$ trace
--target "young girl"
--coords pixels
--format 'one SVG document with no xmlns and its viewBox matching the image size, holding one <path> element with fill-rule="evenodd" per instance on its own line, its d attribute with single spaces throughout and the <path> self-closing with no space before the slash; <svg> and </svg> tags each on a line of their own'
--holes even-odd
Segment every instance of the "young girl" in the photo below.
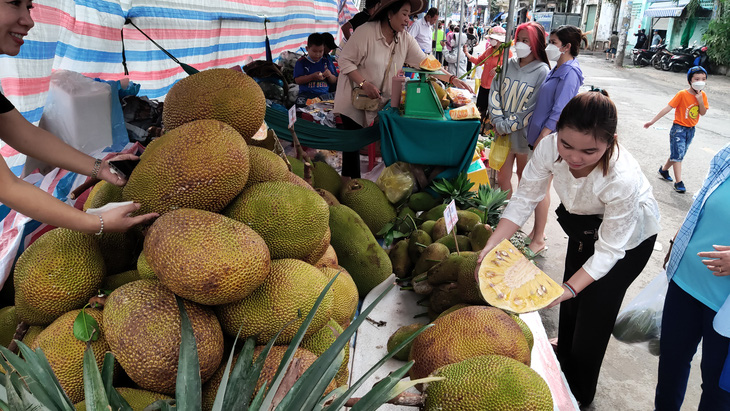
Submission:
<svg viewBox="0 0 730 411">
<path fill-rule="evenodd" d="M 542 25 L 535 22 L 528 22 L 517 27 L 515 34 L 515 58 L 510 58 L 506 68 L 503 74 L 495 77 L 490 88 L 489 99 L 489 108 L 491 122 L 497 134 L 510 136 L 511 147 L 509 155 L 498 173 L 498 185 L 503 190 L 510 190 L 511 196 L 511 183 L 512 169 L 516 159 L 518 180 L 525 166 L 529 149 L 526 138 L 528 124 L 536 103 L 538 91 L 543 83 L 549 70 L 549 65 L 545 49 L 545 33 Z"/>
<path fill-rule="evenodd" d="M 554 67 L 548 74 L 538 94 L 537 101 L 528 129 L 527 136 L 528 145 L 535 147 L 539 141 L 547 135 L 555 132 L 557 122 L 564 107 L 577 93 L 584 80 L 577 58 L 581 41 L 587 41 L 585 36 L 580 29 L 574 26 L 565 25 L 551 31 L 546 51 L 549 60 L 556 62 Z M 535 213 L 535 222 L 533 230 L 529 236 L 531 240 L 529 247 L 534 253 L 538 253 L 544 249 L 545 245 L 544 235 L 550 203 L 549 186 L 545 198 L 537 207 Z"/>
<path fill-rule="evenodd" d="M 0 202 L 27 216 L 51 225 L 88 233 L 98 233 L 110 231 L 125 231 L 134 225 L 150 220 L 158 215 L 152 214 L 134 217 L 128 215 L 139 208 L 139 204 L 132 204 L 106 212 L 99 216 L 88 214 L 60 201 L 29 183 L 19 179 L 11 172 L 4 161 L 0 161 Z M 0 139 L 22 153 L 73 172 L 100 178 L 116 185 L 122 185 L 127 181 L 110 172 L 108 161 L 97 160 L 69 146 L 48 132 L 29 123 L 20 113 L 4 96 L 0 93 Z M 30 0 L 0 2 L 0 55 L 14 56 L 19 54 L 23 39 L 34 25 L 30 12 L 33 4 Z M 115 160 L 138 158 L 131 155 L 120 155 Z"/>
<path fill-rule="evenodd" d="M 496 70 L 497 66 L 501 65 L 503 60 L 503 51 L 497 52 L 499 48 L 505 41 L 506 30 L 499 26 L 495 26 L 490 31 L 488 38 L 489 45 L 483 53 L 477 57 L 474 56 L 469 53 L 467 47 L 463 47 L 466 56 L 473 64 L 478 65 L 483 64 L 483 69 L 476 104 L 480 112 L 484 115 L 488 111 L 489 93 L 492 82 L 496 75 Z M 511 51 L 508 57 L 512 57 Z"/>
<path fill-rule="evenodd" d="M 577 95 L 565 107 L 557 124 L 557 133 L 547 135 L 536 148 L 517 189 L 504 212 L 498 226 L 480 255 L 480 260 L 502 240 L 510 238 L 526 221 L 544 196 L 551 178 L 561 203 L 557 211 L 559 222 L 569 238 L 565 262 L 563 293 L 550 307 L 562 303 L 560 308 L 557 355 L 573 394 L 583 407 L 593 401 L 602 360 L 626 289 L 641 272 L 650 257 L 659 227 L 659 211 L 650 185 L 636 160 L 616 141 L 617 109 L 606 93 L 592 91 Z"/>
</svg>

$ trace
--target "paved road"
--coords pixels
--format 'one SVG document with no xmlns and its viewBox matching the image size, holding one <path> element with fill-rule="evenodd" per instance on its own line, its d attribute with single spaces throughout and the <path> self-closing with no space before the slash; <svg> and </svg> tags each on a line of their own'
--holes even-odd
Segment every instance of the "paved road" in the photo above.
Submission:
<svg viewBox="0 0 730 411">
<path fill-rule="evenodd" d="M 683 179 L 688 190 L 686 194 L 674 193 L 671 184 L 658 178 L 657 170 L 669 155 L 668 133 L 672 123 L 673 111 L 649 129 L 644 129 L 643 124 L 651 119 L 671 98 L 679 89 L 687 87 L 686 75 L 681 73 L 661 72 L 650 67 L 617 69 L 600 54 L 579 56 L 579 60 L 585 75 L 585 89 L 592 85 L 606 89 L 619 109 L 618 140 L 640 163 L 645 174 L 651 183 L 662 214 L 662 227 L 656 249 L 646 269 L 628 290 L 624 303 L 626 305 L 659 273 L 669 240 L 675 234 L 691 204 L 693 194 L 699 189 L 708 169 L 712 156 L 730 140 L 730 129 L 726 120 L 730 117 L 730 78 L 722 76 L 709 76 L 707 90 L 710 108 L 708 113 L 700 119 L 694 140 L 684 160 Z M 654 389 L 656 382 L 657 359 L 641 347 L 621 343 L 612 338 L 607 351 L 599 381 L 597 396 L 591 410 L 653 410 Z M 549 248 L 545 258 L 538 259 L 540 267 L 557 281 L 562 280 L 563 262 L 565 254 L 566 238 L 552 214 L 547 230 Z M 683 410 L 696 410 L 700 394 L 699 360 L 702 355 L 698 352 L 693 365 Z M 549 337 L 557 337 L 558 308 L 554 308 L 541 313 Z M 557 195 L 553 194 L 552 208 L 557 207 Z M 529 233 L 531 221 L 524 229 Z"/>
</svg>

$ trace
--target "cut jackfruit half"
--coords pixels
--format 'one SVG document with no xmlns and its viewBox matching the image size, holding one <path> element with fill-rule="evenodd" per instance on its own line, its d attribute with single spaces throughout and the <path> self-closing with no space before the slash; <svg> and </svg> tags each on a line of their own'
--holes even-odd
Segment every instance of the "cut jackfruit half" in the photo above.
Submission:
<svg viewBox="0 0 730 411">
<path fill-rule="evenodd" d="M 479 283 L 480 293 L 487 303 L 495 307 L 520 314 L 537 310 L 545 307 L 563 294 L 563 288 L 549 277 L 530 261 L 513 245 L 505 239 L 485 256 L 479 269 Z"/>
</svg>

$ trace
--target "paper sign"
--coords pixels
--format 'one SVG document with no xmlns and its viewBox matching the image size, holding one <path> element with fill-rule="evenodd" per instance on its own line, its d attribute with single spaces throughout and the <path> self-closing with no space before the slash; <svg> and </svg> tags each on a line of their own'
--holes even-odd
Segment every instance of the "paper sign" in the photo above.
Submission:
<svg viewBox="0 0 730 411">
<path fill-rule="evenodd" d="M 444 211 L 444 216 L 447 232 L 450 233 L 453 229 L 458 220 L 457 212 L 454 199 L 452 200 Z"/>
<path fill-rule="evenodd" d="M 289 109 L 288 114 L 289 121 L 288 128 L 290 128 L 291 129 L 296 121 L 296 105 L 294 105 Z"/>
</svg>

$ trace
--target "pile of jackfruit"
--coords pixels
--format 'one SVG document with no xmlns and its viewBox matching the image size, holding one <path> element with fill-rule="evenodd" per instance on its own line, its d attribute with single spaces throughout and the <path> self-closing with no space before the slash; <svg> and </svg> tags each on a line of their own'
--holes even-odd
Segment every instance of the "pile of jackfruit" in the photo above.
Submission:
<svg viewBox="0 0 730 411">
<path fill-rule="evenodd" d="M 96 236 L 59 228 L 48 231 L 24 251 L 14 268 L 15 306 L 0 310 L 0 342 L 7 346 L 20 320 L 31 326 L 23 341 L 33 349 L 41 347 L 72 402 L 84 401 L 82 358 L 86 344 L 74 337 L 74 321 L 82 308 L 99 323 L 98 338 L 91 343 L 100 366 L 105 352 L 110 350 L 119 362 L 117 384 L 135 409 L 174 394 L 180 343 L 180 318 L 175 296 L 182 297 L 196 337 L 204 390 L 204 409 L 211 408 L 225 365 L 221 359 L 240 329 L 240 339 L 255 337 L 259 344 L 265 344 L 283 329 L 267 361 L 260 382 L 274 374 L 287 346 L 329 280 L 340 274 L 317 311 L 297 355 L 303 370 L 325 351 L 354 316 L 360 298 L 392 273 L 391 261 L 357 211 L 370 208 L 367 188 L 353 183 L 344 187 L 338 173 L 325 162 L 313 162 L 313 186 L 292 172 L 286 158 L 274 153 L 269 140 L 252 138 L 264 121 L 265 101 L 260 87 L 248 75 L 228 69 L 205 70 L 177 82 L 167 96 L 163 118 L 166 133 L 148 145 L 124 188 L 100 181 L 90 192 L 83 209 L 97 208 L 111 202 L 134 201 L 142 204 L 138 213 L 158 212 L 160 216 L 150 226 Z M 346 360 L 332 383 L 333 388 L 347 383 L 348 369 Z M 102 308 L 90 308 L 86 304 L 100 293 L 107 295 Z M 354 208 L 337 203 L 339 196 Z"/>
</svg>

